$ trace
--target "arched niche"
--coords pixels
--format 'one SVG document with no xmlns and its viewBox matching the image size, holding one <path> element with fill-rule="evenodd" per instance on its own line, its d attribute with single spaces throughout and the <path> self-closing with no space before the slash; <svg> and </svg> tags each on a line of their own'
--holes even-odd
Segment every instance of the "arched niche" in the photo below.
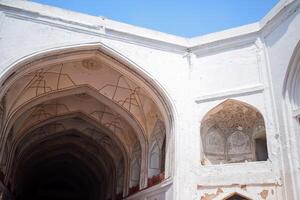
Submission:
<svg viewBox="0 0 300 200">
<path fill-rule="evenodd" d="M 223 163 L 236 163 L 248 161 L 264 161 L 268 159 L 265 126 L 263 117 L 258 110 L 254 108 L 254 107 L 240 101 L 229 99 L 218 105 L 206 114 L 201 123 L 201 135 L 203 151 L 205 158 L 204 163 L 218 164 Z"/>
<path fill-rule="evenodd" d="M 29 131 L 38 127 L 42 127 L 48 123 L 61 124 L 64 117 L 75 119 L 80 118 L 89 123 L 84 130 L 77 127 L 76 123 L 65 122 L 70 130 L 78 130 L 79 134 L 73 137 L 82 137 L 87 133 L 83 132 L 91 126 L 97 127 L 102 133 L 92 134 L 91 140 L 106 150 L 107 156 L 111 161 L 111 167 L 107 170 L 112 176 L 108 178 L 104 189 L 109 192 L 101 198 L 112 198 L 129 195 L 131 187 L 135 192 L 147 187 L 149 159 L 149 151 L 153 154 L 154 166 L 159 164 L 160 172 L 166 170 L 166 175 L 171 177 L 173 168 L 172 150 L 173 146 L 172 132 L 173 128 L 173 115 L 174 109 L 165 92 L 160 85 L 148 76 L 140 67 L 116 52 L 104 46 L 88 46 L 69 48 L 42 52 L 20 60 L 8 67 L 5 74 L 0 78 L 1 86 L 0 94 L 1 98 L 0 115 L 2 122 L 0 139 L 1 147 L 1 167 L 5 172 L 5 184 L 12 184 L 10 174 L 16 174 L 13 169 L 15 160 L 20 158 L 14 154 L 24 155 L 18 151 L 24 151 L 28 149 L 29 154 L 38 154 L 38 148 L 29 148 L 32 143 L 23 141 L 37 139 L 31 135 L 40 134 L 44 132 L 33 133 Z M 131 127 L 127 134 L 115 130 L 121 126 Z M 117 147 L 123 152 L 119 154 L 120 158 L 110 150 Z M 162 124 L 163 132 L 156 132 L 158 121 Z M 61 140 L 57 139 L 53 145 L 60 145 L 68 140 Z M 101 143 L 97 143 L 97 139 L 103 132 L 105 136 L 101 139 Z M 72 149 L 58 148 L 67 151 L 69 155 L 73 155 Z M 50 138 L 51 134 L 56 134 L 50 131 L 45 139 L 45 143 Z M 73 143 L 79 147 L 83 154 L 84 148 L 81 144 Z M 108 143 L 116 145 L 107 149 Z M 23 137 L 23 133 L 28 133 L 28 137 Z M 105 158 L 101 158 L 101 162 L 105 163 Z M 86 161 L 79 160 L 82 165 Z"/>
<path fill-rule="evenodd" d="M 166 135 L 165 130 L 165 128 L 163 122 L 159 120 L 157 120 L 152 133 L 151 136 L 149 148 L 149 154 L 148 173 L 148 178 L 151 178 L 158 175 L 163 172 L 164 172 L 164 143 Z"/>
<path fill-rule="evenodd" d="M 139 142 L 138 144 L 137 142 L 134 146 L 132 153 L 131 159 L 130 162 L 131 169 L 130 174 L 130 188 L 137 187 L 139 185 L 140 179 L 140 175 L 139 170 L 141 166 L 141 150 Z"/>
</svg>

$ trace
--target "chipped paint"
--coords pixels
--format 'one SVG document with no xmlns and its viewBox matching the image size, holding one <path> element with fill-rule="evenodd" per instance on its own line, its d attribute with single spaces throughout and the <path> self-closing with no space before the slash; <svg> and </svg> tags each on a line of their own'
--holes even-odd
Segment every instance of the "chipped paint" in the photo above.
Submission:
<svg viewBox="0 0 300 200">
<path fill-rule="evenodd" d="M 245 191 L 247 191 L 247 186 L 245 185 L 241 185 L 241 189 Z"/>
<path fill-rule="evenodd" d="M 216 195 L 220 195 L 218 194 L 225 192 L 220 188 L 218 188 Z"/>
<path fill-rule="evenodd" d="M 212 193 L 210 194 L 206 193 L 205 192 L 203 196 L 201 196 L 201 200 L 211 200 L 218 196 L 220 194 L 224 192 L 221 188 L 218 188 L 216 192 L 216 194 Z"/>
<path fill-rule="evenodd" d="M 268 196 L 269 191 L 268 190 L 264 190 L 260 193 L 259 193 L 262 199 L 266 200 Z"/>
<path fill-rule="evenodd" d="M 201 200 L 211 200 L 217 196 L 216 194 L 211 194 L 205 193 L 204 196 L 201 196 Z"/>
</svg>

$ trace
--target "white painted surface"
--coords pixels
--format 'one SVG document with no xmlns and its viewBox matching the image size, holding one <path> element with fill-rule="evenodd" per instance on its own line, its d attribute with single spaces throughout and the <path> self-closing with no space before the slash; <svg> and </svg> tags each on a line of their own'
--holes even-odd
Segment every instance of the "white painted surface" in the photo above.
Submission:
<svg viewBox="0 0 300 200">
<path fill-rule="evenodd" d="M 99 17 L 91 16 L 24 1 L 10 0 L 0 0 L 0 67 L 1 83 L 13 70 L 14 63 L 33 54 L 71 46 L 83 46 L 87 44 L 103 45 L 117 52 L 138 66 L 149 75 L 153 82 L 158 82 L 173 101 L 176 111 L 173 139 L 175 139 L 174 154 L 175 160 L 173 164 L 174 171 L 172 179 L 167 181 L 165 186 L 155 186 L 127 199 L 174 199 L 178 200 L 191 199 L 199 199 L 210 194 L 217 194 L 217 189 L 221 188 L 223 192 L 216 195 L 216 199 L 220 199 L 234 192 L 242 193 L 253 199 L 262 199 L 261 192 L 268 190 L 267 200 L 288 200 L 300 198 L 296 192 L 300 190 L 299 163 L 299 137 L 291 126 L 289 112 L 283 94 L 283 86 L 285 75 L 295 47 L 300 40 L 300 26 L 299 1 L 281 1 L 261 22 L 237 28 L 190 39 L 174 36 L 121 23 Z M 205 166 L 201 165 L 202 151 L 200 132 L 200 124 L 202 119 L 209 110 L 228 98 L 236 99 L 247 103 L 257 108 L 261 113 L 265 120 L 267 134 L 269 157 L 268 161 Z"/>
</svg>

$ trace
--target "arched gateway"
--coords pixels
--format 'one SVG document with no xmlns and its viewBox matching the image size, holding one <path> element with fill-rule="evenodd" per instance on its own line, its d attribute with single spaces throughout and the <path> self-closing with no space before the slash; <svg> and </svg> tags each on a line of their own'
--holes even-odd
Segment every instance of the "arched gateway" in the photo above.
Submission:
<svg viewBox="0 0 300 200">
<path fill-rule="evenodd" d="M 170 105 L 166 97 L 156 84 L 149 79 L 138 67 L 106 47 L 85 46 L 85 47 L 49 51 L 24 59 L 8 69 L 6 74 L 1 77 L 1 138 L 0 136 L 2 181 L 7 187 L 7 196 L 18 200 L 35 199 L 83 199 L 92 200 L 121 199 L 138 191 L 156 184 L 171 176 L 172 172 L 171 142 L 172 116 Z"/>
</svg>

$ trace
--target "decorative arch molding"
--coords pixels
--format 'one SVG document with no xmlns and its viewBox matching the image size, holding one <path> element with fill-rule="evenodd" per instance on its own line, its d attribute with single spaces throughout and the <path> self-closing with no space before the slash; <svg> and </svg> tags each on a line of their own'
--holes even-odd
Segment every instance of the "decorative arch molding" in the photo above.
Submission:
<svg viewBox="0 0 300 200">
<path fill-rule="evenodd" d="M 297 199 L 300 197 L 297 191 L 300 185 L 299 179 L 300 177 L 298 171 L 299 162 L 300 154 L 299 144 L 300 120 L 300 63 L 300 40 L 294 49 L 293 53 L 290 59 L 285 76 L 283 84 L 282 92 L 283 98 L 283 112 L 285 120 L 285 134 L 283 134 L 283 138 L 287 141 L 286 142 L 291 147 L 287 148 L 287 154 L 291 154 L 293 156 L 299 159 L 292 159 L 287 162 L 288 167 L 291 172 L 286 176 L 290 176 L 287 181 L 292 185 L 294 198 Z"/>
<path fill-rule="evenodd" d="M 74 95 L 90 94 L 88 86 L 86 89 L 82 90 L 73 89 L 65 91 L 61 91 L 59 95 L 46 95 L 31 102 L 26 105 L 22 106 L 20 110 L 17 110 L 13 116 L 9 119 L 9 123 L 7 127 L 7 131 L 11 130 L 12 125 L 16 122 L 20 121 L 21 113 L 27 113 L 28 122 L 30 116 L 37 112 L 41 111 L 43 115 L 49 115 L 47 116 L 42 116 L 42 118 L 30 119 L 30 124 L 26 124 L 26 121 L 22 123 L 22 128 L 20 131 L 32 124 L 37 123 L 42 123 L 43 120 L 49 119 L 61 116 L 66 116 L 78 113 L 82 114 L 79 116 L 86 116 L 83 118 L 89 119 L 94 124 L 98 122 L 103 125 L 103 130 L 107 128 L 112 132 L 113 132 L 112 136 L 116 134 L 114 128 L 115 127 L 108 126 L 116 120 L 115 117 L 119 120 L 118 113 L 122 113 L 122 109 L 119 109 L 118 112 L 114 112 L 111 108 L 115 108 L 115 105 L 110 104 L 107 106 L 101 103 L 103 101 L 97 102 L 98 107 L 99 111 L 104 112 L 104 111 L 114 117 L 114 119 L 109 119 L 112 121 L 104 120 L 102 115 L 101 121 L 97 116 L 93 116 L 95 111 L 97 111 L 97 108 L 93 108 L 94 111 L 89 113 L 85 112 L 89 109 L 84 110 L 80 110 L 80 105 L 83 104 L 80 99 L 77 99 L 78 103 L 77 107 L 67 105 L 71 102 L 70 101 L 64 102 L 64 99 L 67 100 L 71 97 L 73 102 L 76 102 Z M 128 127 L 128 129 L 132 129 L 137 132 L 137 136 L 143 135 L 138 123 L 134 119 L 129 113 L 125 112 L 122 114 L 129 121 L 124 121 L 122 117 L 118 122 L 122 125 Z M 146 136 L 142 137 L 139 137 L 139 140 L 142 145 L 147 145 Z M 91 95 L 92 96 L 86 96 L 92 100 L 98 101 L 96 99 L 92 99 L 95 97 Z M 58 105 L 64 108 L 65 109 L 59 109 Z M 18 131 L 18 130 L 15 126 L 13 130 Z M 81 93 L 81 91 L 85 91 L 87 93 Z M 70 96 L 66 96 L 67 93 Z M 47 110 L 47 105 L 49 107 Z M 47 101 L 44 100 L 47 99 Z"/>
<path fill-rule="evenodd" d="M 111 48 L 104 44 L 99 42 L 91 42 L 93 43 L 77 44 L 65 46 L 61 46 L 48 49 L 40 50 L 29 55 L 24 56 L 19 59 L 15 58 L 15 61 L 10 63 L 1 74 L 0 83 L 1 84 L 0 97 L 2 97 L 7 90 L 9 86 L 13 81 L 17 79 L 21 76 L 20 72 L 25 73 L 30 71 L 28 66 L 36 61 L 40 62 L 44 59 L 50 56 L 56 58 L 63 54 L 72 53 L 80 51 L 102 51 L 119 63 L 121 63 L 123 67 L 122 69 L 117 69 L 120 70 L 130 77 L 134 81 L 141 83 L 146 88 L 149 93 L 154 99 L 162 113 L 168 135 L 174 128 L 174 121 L 177 117 L 174 103 L 168 95 L 168 93 L 159 82 L 155 81 L 152 76 L 131 60 L 120 53 Z"/>
<path fill-rule="evenodd" d="M 203 118 L 201 124 L 201 135 L 204 158 L 202 161 L 203 164 L 207 164 L 234 163 L 248 161 L 264 161 L 268 158 L 266 138 L 266 133 L 264 119 L 261 113 L 257 109 L 250 105 L 240 101 L 231 99 L 228 99 L 211 109 Z"/>
<path fill-rule="evenodd" d="M 129 90 L 135 94 L 137 90 L 144 90 L 159 112 L 158 118 L 164 122 L 166 139 L 165 146 L 166 153 L 165 172 L 167 178 L 173 175 L 174 149 L 174 133 L 176 114 L 174 105 L 167 93 L 159 83 L 140 67 L 130 60 L 107 46 L 100 43 L 89 43 L 85 44 L 73 45 L 43 50 L 21 58 L 7 66 L 0 77 L 1 88 L 0 93 L 0 97 L 13 97 L 15 94 L 7 95 L 11 86 L 24 77 L 39 77 L 47 67 L 51 67 L 60 63 L 67 64 L 71 62 L 82 61 L 82 66 L 92 70 L 96 66 L 87 59 L 91 58 L 100 59 L 106 59 L 105 62 L 109 62 L 109 68 L 121 74 L 130 81 L 129 85 L 135 84 L 135 88 Z M 122 115 L 125 119 L 133 119 L 128 121 L 135 131 L 139 131 L 139 137 L 143 135 L 142 149 L 147 149 L 142 151 L 145 158 L 141 165 L 141 172 L 143 174 L 139 181 L 140 188 L 145 188 L 147 184 L 149 142 L 151 135 L 140 134 L 144 132 L 151 133 L 154 128 L 150 126 L 150 128 L 141 121 L 136 119 L 137 113 L 130 110 L 130 106 L 125 105 L 127 100 L 123 101 L 116 100 L 110 97 L 109 94 L 100 92 L 90 85 L 77 83 L 66 87 L 60 88 L 57 83 L 57 91 L 40 92 L 39 86 L 34 89 L 39 94 L 28 99 L 24 97 L 25 101 L 18 103 L 14 103 L 7 107 L 8 103 L 2 100 L 0 110 L 2 120 L 7 120 L 12 123 L 5 124 L 1 127 L 1 131 L 5 130 L 6 134 L 1 136 L 1 142 L 4 143 L 14 122 L 25 112 L 49 99 L 57 99 L 66 95 L 66 93 L 79 95 L 85 93 L 97 99 L 102 103 L 112 108 Z M 124 179 L 130 178 L 130 170 L 125 170 Z M 120 185 L 118 191 L 123 187 L 123 191 L 127 194 L 126 190 L 128 190 L 125 185 Z M 126 160 L 125 169 L 130 167 L 130 162 Z M 9 108 L 14 108 L 14 112 L 8 114 Z M 147 106 L 148 111 L 152 110 L 151 106 Z M 49 72 L 53 74 L 52 67 Z M 129 182 L 129 180 L 124 180 L 124 183 Z M 46 80 L 39 79 L 37 82 Z M 1 154 L 3 157 L 4 148 Z M 7 104 L 5 109 L 4 103 Z M 47 90 L 44 86 L 43 90 Z M 61 69 L 64 67 L 62 64 Z"/>
<path fill-rule="evenodd" d="M 9 119 L 9 123 L 6 128 L 6 135 L 4 135 L 4 140 L 2 135 L 2 141 L 6 141 L 7 137 L 8 137 L 9 131 L 16 120 L 20 117 L 22 113 L 28 112 L 31 109 L 35 108 L 36 106 L 43 105 L 42 103 L 45 102 L 54 101 L 61 98 L 66 97 L 66 95 L 76 95 L 87 94 L 94 98 L 105 105 L 112 108 L 128 120 L 129 125 L 137 132 L 137 136 L 140 136 L 139 140 L 143 146 L 147 147 L 148 146 L 147 142 L 146 137 L 143 133 L 142 129 L 138 123 L 131 114 L 127 112 L 123 109 L 118 106 L 113 102 L 110 101 L 106 98 L 99 94 L 89 87 L 85 86 L 81 87 L 68 89 L 57 92 L 58 93 L 44 95 L 29 102 L 25 104 L 18 109 L 16 111 Z M 93 119 L 94 118 L 87 115 L 86 116 L 85 118 L 89 118 Z M 94 121 L 94 125 L 95 124 L 97 120 L 95 118 Z M 142 152 L 146 152 L 145 148 Z"/>
<path fill-rule="evenodd" d="M 300 40 L 295 48 L 289 63 L 285 77 L 283 87 L 283 95 L 290 105 L 294 116 L 299 116 L 300 114 Z"/>
<path fill-rule="evenodd" d="M 99 139 L 104 137 L 109 137 L 116 147 L 120 148 L 114 150 L 119 152 L 122 156 L 125 161 L 127 160 L 130 153 L 124 146 L 118 138 L 113 136 L 113 134 L 107 129 L 98 126 L 97 122 L 93 122 L 90 118 L 83 113 L 70 113 L 68 114 L 45 120 L 29 129 L 25 130 L 16 137 L 15 141 L 11 144 L 12 148 L 11 152 L 9 157 L 13 160 L 13 154 L 17 151 L 19 145 L 25 138 L 32 137 L 37 137 L 40 131 L 46 131 L 44 135 L 40 135 L 39 139 L 46 138 L 53 133 L 54 135 L 56 130 L 45 130 L 44 128 L 48 126 L 59 125 L 54 128 L 61 132 L 64 131 L 74 130 L 81 133 L 85 136 L 95 140 L 98 143 L 98 139 L 95 139 L 96 135 L 97 135 Z M 71 126 L 64 123 L 71 119 L 75 120 L 79 120 L 78 119 L 82 121 L 82 127 L 76 126 L 78 127 Z M 113 155 L 113 150 L 109 150 L 108 151 L 112 158 L 116 158 Z M 28 146 L 32 142 L 26 142 L 25 145 Z M 12 167 L 12 164 L 8 164 L 8 167 Z"/>
<path fill-rule="evenodd" d="M 118 71 L 110 68 L 112 65 L 108 57 L 106 61 L 96 58 L 106 55 L 98 55 L 100 51 L 92 52 L 82 52 L 80 51 L 75 54 L 76 59 L 70 55 L 59 63 L 55 57 L 55 62 L 49 65 L 45 64 L 46 60 L 38 60 L 43 64 L 32 64 L 28 65 L 28 69 L 33 68 L 37 65 L 39 67 L 26 73 L 22 72 L 21 77 L 10 86 L 14 87 L 14 91 L 7 90 L 6 95 L 7 102 L 5 102 L 6 106 L 6 110 L 9 114 L 13 113 L 25 104 L 30 103 L 31 101 L 43 96 L 66 90 L 85 86 L 92 89 L 94 93 L 98 93 L 98 99 L 100 99 L 108 105 L 111 101 L 135 117 L 145 132 L 149 132 L 149 125 L 146 119 L 146 114 L 157 102 L 151 100 L 146 91 Z M 77 58 L 77 56 L 81 57 L 81 55 L 87 54 L 87 58 Z M 156 113 L 155 114 L 160 115 L 160 113 Z"/>
<path fill-rule="evenodd" d="M 28 55 L 24 55 L 19 57 L 14 58 L 11 62 L 7 63 L 3 66 L 3 70 L 0 75 L 0 97 L 2 97 L 5 93 L 12 82 L 20 77 L 19 71 L 27 72 L 28 64 L 36 61 L 40 61 L 48 57 L 58 57 L 58 55 L 77 52 L 80 51 L 100 51 L 112 58 L 123 66 L 123 68 L 118 70 L 131 77 L 133 81 L 143 82 L 143 85 L 155 100 L 158 104 L 160 110 L 165 111 L 165 113 L 162 113 L 168 130 L 173 128 L 173 122 L 176 118 L 176 111 L 175 106 L 172 99 L 168 94 L 167 90 L 146 71 L 141 67 L 133 61 L 119 52 L 105 44 L 100 42 L 91 42 L 89 43 L 79 43 L 66 45 L 62 45 L 54 47 L 49 48 L 41 49 Z"/>
</svg>

